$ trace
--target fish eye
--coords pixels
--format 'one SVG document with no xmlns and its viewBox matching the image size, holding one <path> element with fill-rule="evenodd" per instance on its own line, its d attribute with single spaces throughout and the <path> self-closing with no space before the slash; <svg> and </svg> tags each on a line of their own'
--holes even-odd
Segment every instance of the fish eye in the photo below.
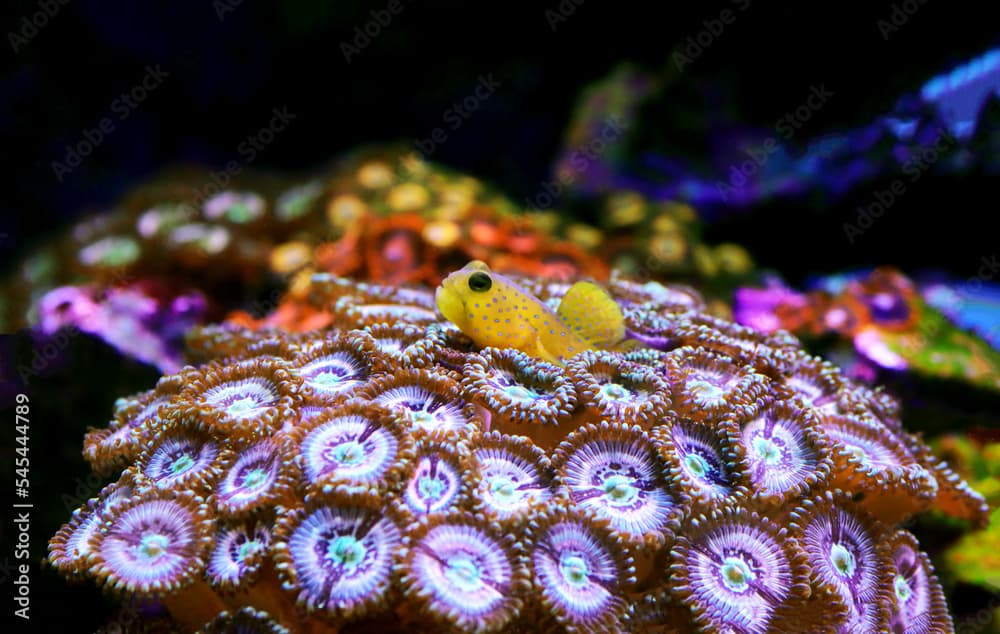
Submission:
<svg viewBox="0 0 1000 634">
<path fill-rule="evenodd" d="M 475 292 L 484 292 L 489 290 L 492 286 L 492 281 L 489 275 L 483 272 L 475 272 L 468 277 L 468 285 L 471 290 Z"/>
</svg>

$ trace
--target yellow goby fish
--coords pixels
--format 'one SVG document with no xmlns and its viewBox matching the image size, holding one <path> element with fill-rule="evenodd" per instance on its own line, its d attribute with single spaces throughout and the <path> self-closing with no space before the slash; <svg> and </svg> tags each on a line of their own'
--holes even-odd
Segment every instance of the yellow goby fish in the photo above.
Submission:
<svg viewBox="0 0 1000 634">
<path fill-rule="evenodd" d="M 624 318 L 620 307 L 605 289 L 591 282 L 579 281 L 568 289 L 556 312 L 508 278 L 493 271 L 482 261 L 472 261 L 461 269 L 450 274 L 436 290 L 436 303 L 439 311 L 481 347 L 515 348 L 540 359 L 559 364 L 586 350 L 613 348 L 623 341 L 625 334 Z"/>
</svg>

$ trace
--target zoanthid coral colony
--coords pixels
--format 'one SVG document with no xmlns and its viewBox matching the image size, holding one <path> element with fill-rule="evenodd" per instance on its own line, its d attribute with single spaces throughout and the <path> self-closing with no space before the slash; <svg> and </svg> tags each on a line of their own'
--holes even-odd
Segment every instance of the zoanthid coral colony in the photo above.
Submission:
<svg viewBox="0 0 1000 634">
<path fill-rule="evenodd" d="M 624 312 L 626 331 L 643 346 L 587 351 L 557 365 L 512 348 L 479 348 L 454 325 L 437 318 L 432 289 L 372 285 L 316 274 L 304 296 L 330 319 L 323 329 L 297 333 L 225 324 L 197 329 L 187 339 L 195 359 L 204 361 L 162 378 L 150 391 L 119 400 L 108 427 L 87 433 L 83 454 L 98 473 L 118 476 L 98 496 L 84 503 L 50 542 L 49 563 L 66 577 L 94 581 L 124 600 L 157 604 L 183 631 L 324 632 L 370 631 L 762 632 L 950 632 L 954 629 L 930 561 L 901 523 L 932 507 L 977 526 L 987 518 L 985 502 L 901 425 L 899 405 L 883 392 L 854 384 L 828 363 L 809 355 L 788 334 L 764 334 L 709 315 L 691 289 L 612 278 L 609 290 Z M 547 304 L 556 306 L 569 285 L 519 277 L 517 282 Z"/>
</svg>

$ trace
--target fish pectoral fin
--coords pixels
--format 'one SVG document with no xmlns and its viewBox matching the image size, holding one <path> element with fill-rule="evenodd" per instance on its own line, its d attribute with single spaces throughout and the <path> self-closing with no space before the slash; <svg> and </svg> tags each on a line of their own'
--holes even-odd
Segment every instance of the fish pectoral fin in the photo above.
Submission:
<svg viewBox="0 0 1000 634">
<path fill-rule="evenodd" d="M 624 318 L 621 308 L 606 290 L 599 285 L 586 281 L 581 281 L 574 284 L 566 293 L 562 299 L 557 312 L 560 319 L 570 330 L 575 335 L 591 346 L 601 348 L 614 346 L 625 338 L 625 329 Z"/>
<path fill-rule="evenodd" d="M 639 349 L 643 347 L 643 343 L 636 339 L 626 339 L 613 345 L 609 348 L 618 352 L 627 352 Z"/>
<path fill-rule="evenodd" d="M 551 363 L 558 365 L 563 365 L 563 361 L 555 355 L 548 351 L 543 344 L 541 338 L 535 338 L 535 345 L 536 349 L 535 356 Z"/>
</svg>

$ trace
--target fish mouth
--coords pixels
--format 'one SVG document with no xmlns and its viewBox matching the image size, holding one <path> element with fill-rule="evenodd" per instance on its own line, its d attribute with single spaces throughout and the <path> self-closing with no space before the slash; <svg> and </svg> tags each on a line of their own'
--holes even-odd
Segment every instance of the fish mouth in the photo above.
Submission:
<svg viewBox="0 0 1000 634">
<path fill-rule="evenodd" d="M 462 320 L 464 314 L 464 305 L 459 294 L 449 289 L 442 285 L 437 288 L 435 295 L 435 299 L 436 305 L 440 313 L 448 320 L 461 328 Z"/>
</svg>

